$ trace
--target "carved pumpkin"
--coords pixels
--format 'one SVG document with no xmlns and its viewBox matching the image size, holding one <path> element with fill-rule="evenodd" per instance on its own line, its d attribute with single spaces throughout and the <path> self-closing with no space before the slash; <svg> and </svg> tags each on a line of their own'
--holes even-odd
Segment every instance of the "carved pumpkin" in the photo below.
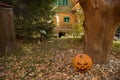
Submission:
<svg viewBox="0 0 120 80">
<path fill-rule="evenodd" d="M 92 60 L 91 60 L 90 56 L 89 56 L 86 54 L 78 54 L 78 56 L 77 54 L 73 60 L 73 65 L 76 70 L 81 71 L 85 71 L 91 68 L 92 64 Z"/>
</svg>

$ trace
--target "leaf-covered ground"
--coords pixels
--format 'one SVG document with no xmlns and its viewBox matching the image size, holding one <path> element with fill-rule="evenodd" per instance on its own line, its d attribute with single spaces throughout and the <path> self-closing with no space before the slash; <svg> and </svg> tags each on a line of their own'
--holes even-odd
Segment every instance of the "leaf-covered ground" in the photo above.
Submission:
<svg viewBox="0 0 120 80">
<path fill-rule="evenodd" d="M 74 56 L 78 54 L 83 52 L 83 45 L 82 43 L 75 40 L 67 39 L 56 39 L 56 40 L 44 42 L 42 43 L 27 43 L 19 42 L 17 45 L 17 49 L 12 55 L 8 56 L 2 57 L 0 59 L 0 80 L 120 80 L 120 55 L 119 55 L 115 53 L 110 55 L 109 59 L 109 63 L 101 65 L 99 64 L 93 64 L 92 68 L 86 72 L 82 73 L 78 72 L 73 68 L 72 64 L 72 60 Z"/>
</svg>

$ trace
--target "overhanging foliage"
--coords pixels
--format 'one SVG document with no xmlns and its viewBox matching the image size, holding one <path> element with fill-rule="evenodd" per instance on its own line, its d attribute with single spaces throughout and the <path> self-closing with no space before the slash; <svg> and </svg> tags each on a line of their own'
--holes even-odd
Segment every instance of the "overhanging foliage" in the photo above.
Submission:
<svg viewBox="0 0 120 80">
<path fill-rule="evenodd" d="M 15 14 L 15 21 L 16 35 L 19 36 L 31 37 L 32 36 L 33 38 L 33 35 L 39 35 L 39 38 L 42 34 L 41 35 L 40 30 L 45 30 L 47 34 L 45 35 L 46 37 L 50 36 L 54 27 L 54 26 L 51 20 L 53 15 L 54 15 L 54 10 L 52 10 L 53 6 L 54 0 L 2 0 L 3 2 L 14 6 Z"/>
</svg>

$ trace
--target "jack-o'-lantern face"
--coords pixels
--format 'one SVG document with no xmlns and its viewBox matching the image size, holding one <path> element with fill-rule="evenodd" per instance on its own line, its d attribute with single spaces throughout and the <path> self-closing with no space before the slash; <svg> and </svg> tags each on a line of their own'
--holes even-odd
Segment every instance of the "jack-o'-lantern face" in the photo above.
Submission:
<svg viewBox="0 0 120 80">
<path fill-rule="evenodd" d="M 86 54 L 79 54 L 76 56 L 75 57 L 73 60 L 73 65 L 75 68 L 76 69 L 79 71 L 85 71 L 89 69 L 92 65 L 92 61 L 90 57 Z"/>
</svg>

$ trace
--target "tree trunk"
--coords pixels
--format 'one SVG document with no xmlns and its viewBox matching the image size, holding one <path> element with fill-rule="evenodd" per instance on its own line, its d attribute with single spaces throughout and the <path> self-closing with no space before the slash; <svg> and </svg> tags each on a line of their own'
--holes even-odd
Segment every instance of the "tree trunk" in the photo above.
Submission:
<svg viewBox="0 0 120 80">
<path fill-rule="evenodd" d="M 81 6 L 83 9 L 85 16 L 85 24 L 84 28 L 85 32 L 85 53 L 89 54 L 92 58 L 94 63 L 98 63 L 102 64 L 107 62 L 107 57 L 111 52 L 112 43 L 114 35 L 114 33 L 120 21 L 120 0 L 79 0 L 79 2 Z"/>
</svg>

